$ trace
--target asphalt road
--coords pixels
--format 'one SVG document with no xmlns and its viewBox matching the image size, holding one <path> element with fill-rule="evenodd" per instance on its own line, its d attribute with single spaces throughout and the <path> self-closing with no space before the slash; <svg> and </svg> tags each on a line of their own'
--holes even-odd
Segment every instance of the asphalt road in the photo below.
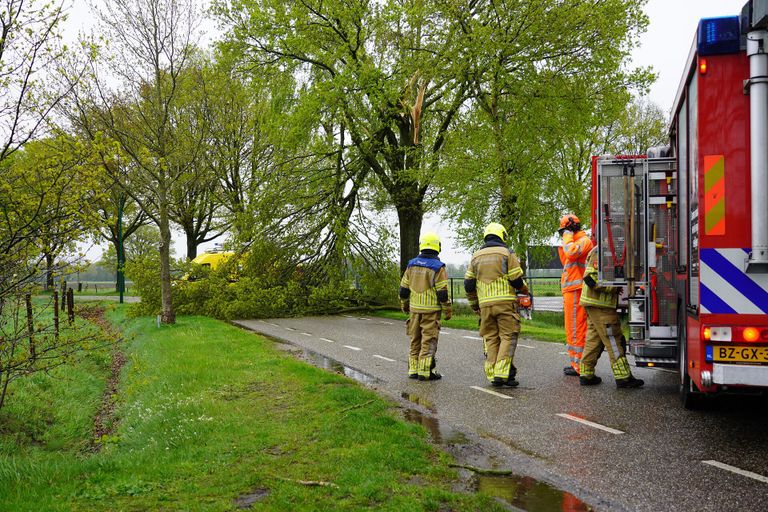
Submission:
<svg viewBox="0 0 768 512">
<path fill-rule="evenodd" d="M 491 438 L 507 448 L 509 455 L 506 464 L 541 474 L 599 510 L 664 511 L 668 510 L 723 511 L 768 510 L 768 401 L 759 397 L 728 397 L 716 401 L 704 412 L 685 411 L 680 405 L 677 390 L 678 373 L 666 370 L 632 368 L 635 375 L 647 382 L 640 390 L 616 390 L 605 353 L 596 368 L 604 383 L 594 387 L 580 387 L 576 378 L 562 375 L 566 357 L 563 345 L 521 339 L 515 358 L 520 388 L 490 388 L 483 374 L 482 342 L 475 332 L 452 329 L 442 331 L 437 354 L 438 368 L 445 378 L 435 382 L 421 382 L 407 379 L 408 342 L 403 322 L 378 318 L 342 316 L 238 321 L 237 324 L 316 352 L 377 378 L 376 387 L 389 395 L 406 397 L 429 408 L 441 422 L 486 439 Z"/>
</svg>

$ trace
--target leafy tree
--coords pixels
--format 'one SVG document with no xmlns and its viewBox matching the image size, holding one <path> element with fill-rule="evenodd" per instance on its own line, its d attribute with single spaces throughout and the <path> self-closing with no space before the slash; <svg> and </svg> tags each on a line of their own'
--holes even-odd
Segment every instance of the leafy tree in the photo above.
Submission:
<svg viewBox="0 0 768 512">
<path fill-rule="evenodd" d="M 301 84 L 301 91 L 322 99 L 336 140 L 352 145 L 360 160 L 360 173 L 369 172 L 378 179 L 378 186 L 386 195 L 388 205 L 397 211 L 400 234 L 400 268 L 418 251 L 418 240 L 424 213 L 430 208 L 430 185 L 448 133 L 467 96 L 469 88 L 463 61 L 457 53 L 464 43 L 456 39 L 462 34 L 449 21 L 447 12 L 453 7 L 437 1 L 379 3 L 369 0 L 358 0 L 351 2 L 307 0 L 286 3 L 279 0 L 236 0 L 214 2 L 215 11 L 231 28 L 229 43 L 247 64 L 253 67 L 275 65 L 294 70 Z"/>
<path fill-rule="evenodd" d="M 551 187 L 562 179 L 549 165 L 558 149 L 619 111 L 629 98 L 628 89 L 643 89 L 649 78 L 645 70 L 629 71 L 624 68 L 629 53 L 647 22 L 642 10 L 643 0 L 584 1 L 580 0 L 530 0 L 501 4 L 471 4 L 457 11 L 457 21 L 475 44 L 468 46 L 468 59 L 473 70 L 473 99 L 464 130 L 451 143 L 451 165 L 444 167 L 450 174 L 441 181 L 449 193 L 450 204 L 457 205 L 460 238 L 469 247 L 478 241 L 482 224 L 495 219 L 508 226 L 517 252 L 524 255 L 527 244 L 546 239 L 554 232 L 558 207 Z"/>
</svg>

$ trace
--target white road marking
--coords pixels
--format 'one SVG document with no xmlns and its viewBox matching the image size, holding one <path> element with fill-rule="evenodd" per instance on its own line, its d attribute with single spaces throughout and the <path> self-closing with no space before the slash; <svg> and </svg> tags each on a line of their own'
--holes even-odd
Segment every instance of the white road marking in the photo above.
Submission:
<svg viewBox="0 0 768 512">
<path fill-rule="evenodd" d="M 483 388 L 478 386 L 470 386 L 470 388 L 502 398 L 507 399 L 512 399 L 513 397 L 504 394 L 488 389 Z"/>
<path fill-rule="evenodd" d="M 663 372 L 672 373 L 680 373 L 678 372 L 680 371 L 667 368 L 650 367 L 649 369 Z"/>
<path fill-rule="evenodd" d="M 559 413 L 558 412 L 557 416 L 589 426 L 610 433 L 618 435 L 619 434 L 624 434 L 624 432 L 619 430 L 615 429 L 593 422 L 569 414 Z"/>
<path fill-rule="evenodd" d="M 278 324 L 273 323 L 269 323 L 267 324 L 275 327 L 280 327 L 280 325 Z"/>
<path fill-rule="evenodd" d="M 332 343 L 336 342 L 335 341 L 330 339 L 324 338 L 321 337 L 320 339 L 327 342 Z"/>
<path fill-rule="evenodd" d="M 568 352 L 559 352 L 559 354 L 564 355 L 568 355 Z"/>
<path fill-rule="evenodd" d="M 393 322 L 381 321 L 380 323 L 382 324 L 389 325 L 393 325 Z"/>
<path fill-rule="evenodd" d="M 303 332 L 300 334 L 310 337 L 314 336 L 313 335 L 309 333 Z"/>
<path fill-rule="evenodd" d="M 288 327 L 284 327 L 284 329 L 291 331 L 296 331 L 296 329 L 294 328 Z"/>
<path fill-rule="evenodd" d="M 749 471 L 745 470 L 726 464 L 713 460 L 705 460 L 701 463 L 716 467 L 743 476 L 765 483 L 768 483 L 768 477 Z"/>
<path fill-rule="evenodd" d="M 396 362 L 396 360 L 383 356 L 376 354 L 372 357 L 384 360 L 390 362 Z"/>
<path fill-rule="evenodd" d="M 372 321 L 372 319 L 371 318 L 359 317 L 357 318 L 360 320 Z"/>
<path fill-rule="evenodd" d="M 355 318 L 354 316 L 348 315 L 341 315 L 342 317 L 349 318 Z"/>
<path fill-rule="evenodd" d="M 518 343 L 517 347 L 523 347 L 527 348 L 534 349 L 535 347 L 528 345 Z"/>
<path fill-rule="evenodd" d="M 259 320 L 259 322 L 264 324 L 268 324 L 269 323 L 263 320 Z"/>
<path fill-rule="evenodd" d="M 346 348 L 357 351 L 361 351 L 362 350 L 361 348 L 347 345 L 342 345 Z"/>
<path fill-rule="evenodd" d="M 468 336 L 464 335 L 466 336 L 462 336 L 463 338 L 473 340 L 478 340 L 482 341 L 483 338 L 479 337 L 472 336 Z"/>
</svg>

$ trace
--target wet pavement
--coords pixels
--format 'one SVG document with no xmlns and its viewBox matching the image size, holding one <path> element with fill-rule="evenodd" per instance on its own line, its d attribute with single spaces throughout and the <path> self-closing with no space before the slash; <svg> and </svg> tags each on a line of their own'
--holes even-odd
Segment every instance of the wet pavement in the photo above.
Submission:
<svg viewBox="0 0 768 512">
<path fill-rule="evenodd" d="M 424 383 L 406 378 L 408 342 L 402 321 L 357 316 L 238 321 L 244 327 L 287 341 L 317 355 L 314 364 L 349 376 L 403 403 L 406 419 L 423 425 L 435 442 L 449 447 L 459 462 L 466 459 L 471 466 L 514 471 L 509 475 L 474 475 L 477 489 L 525 510 L 735 510 L 768 510 L 768 401 L 759 397 L 727 397 L 701 412 L 686 411 L 678 404 L 676 371 L 633 368 L 635 375 L 647 381 L 641 390 L 616 390 L 605 354 L 596 368 L 605 381 L 597 387 L 579 387 L 577 379 L 561 374 L 567 358 L 563 345 L 521 339 L 515 358 L 521 385 L 517 388 L 490 388 L 482 372 L 482 343 L 476 332 L 448 329 L 441 332 L 437 358 L 442 380 Z"/>
</svg>

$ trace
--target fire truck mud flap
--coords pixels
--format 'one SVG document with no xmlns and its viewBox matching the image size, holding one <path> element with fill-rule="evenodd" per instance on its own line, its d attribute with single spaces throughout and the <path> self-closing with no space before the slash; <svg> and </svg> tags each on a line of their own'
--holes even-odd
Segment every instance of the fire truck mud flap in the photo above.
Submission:
<svg viewBox="0 0 768 512">
<path fill-rule="evenodd" d="M 723 385 L 744 385 L 768 387 L 768 366 L 742 365 L 737 365 L 719 364 L 715 363 L 713 366 L 713 383 Z"/>
</svg>

